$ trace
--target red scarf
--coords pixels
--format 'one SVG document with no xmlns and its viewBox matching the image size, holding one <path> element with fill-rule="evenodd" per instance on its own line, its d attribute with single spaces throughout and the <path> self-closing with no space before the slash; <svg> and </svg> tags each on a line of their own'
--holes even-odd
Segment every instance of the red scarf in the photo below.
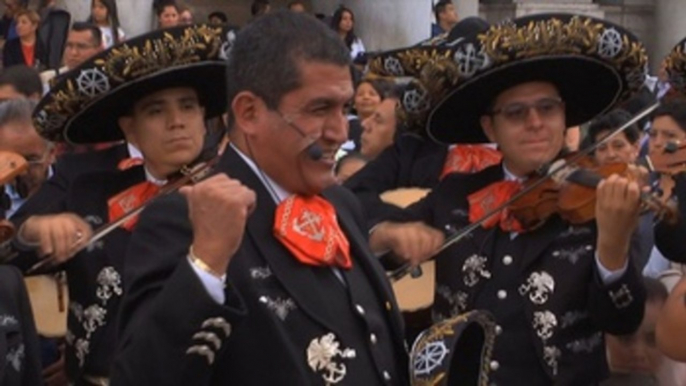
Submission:
<svg viewBox="0 0 686 386">
<path fill-rule="evenodd" d="M 337 223 L 334 207 L 326 200 L 318 196 L 305 197 L 301 196 L 291 196 L 278 205 L 276 212 L 273 230 L 275 236 L 293 255 L 300 263 L 316 266 L 337 266 L 344 269 L 350 269 L 352 265 L 349 242 Z"/>
<path fill-rule="evenodd" d="M 521 189 L 521 183 L 514 181 L 501 181 L 492 184 L 468 196 L 469 206 L 470 204 L 469 219 L 471 223 L 476 222 L 485 216 L 485 215 L 506 202 Z M 509 210 L 505 208 L 498 213 L 491 216 L 484 222 L 482 226 L 487 229 L 499 225 L 503 231 L 510 232 L 522 232 L 524 227 L 512 216 Z"/>
</svg>

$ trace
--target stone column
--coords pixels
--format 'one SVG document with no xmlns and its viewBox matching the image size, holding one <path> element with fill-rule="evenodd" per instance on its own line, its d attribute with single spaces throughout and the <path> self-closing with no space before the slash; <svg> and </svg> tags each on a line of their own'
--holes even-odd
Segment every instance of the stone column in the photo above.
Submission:
<svg viewBox="0 0 686 386">
<path fill-rule="evenodd" d="M 460 19 L 472 16 L 479 16 L 479 0 L 457 0 L 455 3 L 458 14 Z"/>
<path fill-rule="evenodd" d="M 118 15 L 123 29 L 128 37 L 132 37 L 149 31 L 153 28 L 154 14 L 152 7 L 153 0 L 117 0 Z M 72 15 L 74 21 L 86 20 L 90 16 L 91 0 L 59 0 L 57 4 L 68 10 Z"/>
<path fill-rule="evenodd" d="M 368 51 L 385 50 L 412 45 L 430 36 L 431 26 L 434 20 L 432 13 L 432 0 L 344 0 L 342 3 L 353 11 L 355 15 L 355 32 L 363 41 Z M 341 1 L 337 0 L 319 0 L 313 2 L 314 11 L 331 15 Z"/>
<path fill-rule="evenodd" d="M 684 23 L 684 17 L 686 17 L 686 1 L 682 0 L 656 0 L 655 17 L 655 44 L 654 55 L 651 61 L 655 70 L 659 69 L 659 65 L 665 56 L 682 38 L 686 37 L 686 23 Z"/>
</svg>

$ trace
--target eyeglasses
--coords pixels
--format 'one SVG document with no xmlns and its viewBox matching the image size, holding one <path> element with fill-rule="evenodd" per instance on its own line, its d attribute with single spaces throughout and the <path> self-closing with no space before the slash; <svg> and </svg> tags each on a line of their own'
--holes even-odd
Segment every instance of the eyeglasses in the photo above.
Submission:
<svg viewBox="0 0 686 386">
<path fill-rule="evenodd" d="M 498 109 L 493 110 L 490 114 L 491 116 L 502 115 L 506 120 L 517 123 L 522 123 L 528 118 L 530 110 L 535 109 L 537 114 L 544 119 L 553 117 L 563 112 L 564 106 L 564 101 L 560 98 L 543 98 L 531 103 L 514 103 L 506 105 Z"/>
</svg>

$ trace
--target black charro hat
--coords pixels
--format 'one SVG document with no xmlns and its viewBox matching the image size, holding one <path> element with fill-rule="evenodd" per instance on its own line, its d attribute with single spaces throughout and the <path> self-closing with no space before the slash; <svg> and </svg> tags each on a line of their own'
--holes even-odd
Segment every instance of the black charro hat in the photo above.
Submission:
<svg viewBox="0 0 686 386">
<path fill-rule="evenodd" d="M 492 354 L 496 337 L 496 326 L 493 316 L 486 311 L 478 310 L 459 315 L 442 321 L 435 324 L 420 334 L 413 345 L 410 355 L 410 374 L 412 386 L 422 386 L 426 385 L 439 386 L 489 386 L 489 373 L 497 367 L 497 363 L 491 361 Z"/>
<path fill-rule="evenodd" d="M 460 70 L 451 57 L 452 53 L 463 44 L 474 40 L 478 34 L 483 33 L 489 29 L 491 25 L 486 21 L 477 17 L 471 17 L 460 20 L 450 31 L 419 43 L 411 47 L 387 51 L 379 53 L 371 59 L 368 68 L 372 75 L 396 79 L 406 82 L 400 101 L 398 111 L 401 120 L 408 128 L 421 134 L 425 132 L 426 123 L 430 112 L 447 93 L 454 83 L 458 82 L 460 75 Z"/>
<path fill-rule="evenodd" d="M 159 30 L 133 38 L 100 53 L 66 74 L 40 102 L 34 112 L 34 122 L 39 134 L 51 141 L 81 144 L 116 141 L 123 139 L 123 134 L 118 125 L 118 118 L 129 111 L 137 100 L 156 91 L 173 87 L 193 87 L 198 93 L 199 98 L 205 109 L 207 118 L 215 117 L 226 111 L 226 58 L 236 33 L 232 27 L 200 24 Z"/>
<path fill-rule="evenodd" d="M 643 44 L 632 34 L 623 28 L 607 21 L 586 16 L 565 14 L 536 14 L 493 25 L 488 31 L 473 37 L 472 41 L 464 42 L 444 55 L 448 61 L 440 65 L 444 67 L 456 66 L 455 74 L 447 72 L 443 83 L 448 89 L 428 89 L 432 93 L 446 93 L 428 117 L 427 130 L 430 137 L 442 143 L 475 143 L 488 141 L 480 126 L 480 117 L 487 113 L 496 96 L 506 89 L 528 81 L 544 81 L 554 83 L 566 105 L 567 127 L 584 123 L 607 111 L 639 90 L 644 83 L 647 72 L 647 56 Z M 446 72 L 439 67 L 438 72 Z"/>
</svg>

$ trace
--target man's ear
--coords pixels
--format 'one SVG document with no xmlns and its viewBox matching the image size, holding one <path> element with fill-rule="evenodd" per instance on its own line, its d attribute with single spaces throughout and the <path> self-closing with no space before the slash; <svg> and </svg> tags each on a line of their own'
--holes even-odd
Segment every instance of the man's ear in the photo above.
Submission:
<svg viewBox="0 0 686 386">
<path fill-rule="evenodd" d="M 232 111 L 234 122 L 236 127 L 245 134 L 250 135 L 255 133 L 261 125 L 260 124 L 264 118 L 269 109 L 267 107 L 262 98 L 249 91 L 243 91 L 236 95 L 231 104 Z"/>
<path fill-rule="evenodd" d="M 480 123 L 483 131 L 487 138 L 488 138 L 489 142 L 495 143 L 495 131 L 493 127 L 493 118 L 487 115 L 483 115 L 480 119 Z"/>
<path fill-rule="evenodd" d="M 135 133 L 133 121 L 133 117 L 129 116 L 122 116 L 118 118 L 118 124 L 124 135 L 126 141 L 136 146 L 137 141 L 135 135 Z"/>
</svg>

